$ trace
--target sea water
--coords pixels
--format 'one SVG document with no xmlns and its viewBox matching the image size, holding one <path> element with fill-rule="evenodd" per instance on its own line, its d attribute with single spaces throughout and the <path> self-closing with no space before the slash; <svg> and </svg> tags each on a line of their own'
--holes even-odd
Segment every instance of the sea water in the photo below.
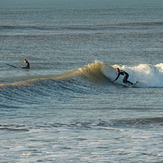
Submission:
<svg viewBox="0 0 163 163">
<path fill-rule="evenodd" d="M 0 162 L 60 162 L 125 162 L 163 162 L 163 48 L 163 0 L 99 0 L 13 0 L 0 0 L 0 7 L 0 124 Z M 103 73 L 102 69 L 103 65 L 108 65 L 114 67 L 118 67 L 129 73 L 129 80 L 132 82 L 139 80 L 140 84 L 139 87 L 130 88 L 119 84 L 113 84 Z M 25 70 L 20 67 L 26 66 L 23 61 L 25 59 L 29 60 L 31 66 L 31 70 Z M 5 64 L 11 64 L 19 68 L 13 68 Z"/>
</svg>

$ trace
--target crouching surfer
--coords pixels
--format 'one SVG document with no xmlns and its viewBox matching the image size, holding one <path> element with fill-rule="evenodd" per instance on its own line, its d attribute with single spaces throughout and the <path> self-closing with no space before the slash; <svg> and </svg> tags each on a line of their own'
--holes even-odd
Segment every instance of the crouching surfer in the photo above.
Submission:
<svg viewBox="0 0 163 163">
<path fill-rule="evenodd" d="M 124 71 L 119 69 L 120 68 L 116 68 L 117 73 L 118 71 L 118 75 L 117 78 L 112 82 L 114 82 L 118 79 L 120 75 L 123 75 L 124 76 L 123 81 L 123 83 L 128 83 L 132 85 L 133 85 L 133 83 L 127 80 L 129 76 L 129 74 L 128 73 Z"/>
<path fill-rule="evenodd" d="M 26 63 L 26 66 L 21 68 L 25 69 L 30 69 L 30 65 L 28 61 L 25 59 L 24 58 L 24 63 Z"/>
</svg>

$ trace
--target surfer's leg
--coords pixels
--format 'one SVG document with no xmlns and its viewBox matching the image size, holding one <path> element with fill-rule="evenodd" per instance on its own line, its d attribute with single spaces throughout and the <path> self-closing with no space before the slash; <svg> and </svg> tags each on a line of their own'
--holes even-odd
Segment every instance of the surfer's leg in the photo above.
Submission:
<svg viewBox="0 0 163 163">
<path fill-rule="evenodd" d="M 123 80 L 124 83 L 128 83 L 132 85 L 133 83 L 127 80 L 129 76 L 130 75 L 125 75 L 125 76 Z"/>
<path fill-rule="evenodd" d="M 133 85 L 133 83 L 129 81 L 126 82 L 131 83 L 129 84 Z"/>
<path fill-rule="evenodd" d="M 123 83 L 127 83 L 127 78 L 129 77 L 125 75 L 123 79 Z"/>
</svg>

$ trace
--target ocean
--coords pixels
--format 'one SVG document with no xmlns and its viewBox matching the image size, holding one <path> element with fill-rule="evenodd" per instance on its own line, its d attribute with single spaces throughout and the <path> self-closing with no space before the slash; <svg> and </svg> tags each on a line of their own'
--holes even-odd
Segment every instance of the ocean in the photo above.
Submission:
<svg viewBox="0 0 163 163">
<path fill-rule="evenodd" d="M 163 41 L 163 0 L 157 0 L 40 0 L 0 0 L 0 116 L 0 163 L 46 162 L 67 163 L 67 162 L 104 163 L 120 162 L 135 163 L 141 162 L 146 163 L 163 162 Z M 129 74 L 129 81 L 134 82 L 139 81 L 139 83 L 133 87 L 125 86 L 120 78 L 113 84 L 110 76 L 115 70 L 116 66 Z M 29 61 L 31 68 L 27 70 L 21 68 L 25 66 L 24 59 Z M 12 67 L 7 64 L 16 66 L 17 68 Z"/>
</svg>

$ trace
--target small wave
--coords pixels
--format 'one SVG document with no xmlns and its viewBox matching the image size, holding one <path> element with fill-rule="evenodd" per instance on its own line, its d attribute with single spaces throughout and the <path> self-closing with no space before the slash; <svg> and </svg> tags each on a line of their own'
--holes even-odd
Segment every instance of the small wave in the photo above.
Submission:
<svg viewBox="0 0 163 163">
<path fill-rule="evenodd" d="M 121 23 L 117 25 L 124 26 L 148 26 L 159 25 L 160 26 L 161 25 L 162 27 L 163 23 L 162 21 L 155 21 L 153 22 L 140 22 L 126 23 Z"/>
<path fill-rule="evenodd" d="M 52 27 L 38 26 L 27 26 L 29 25 L 25 26 L 13 26 L 5 25 L 1 25 L 0 28 L 0 30 L 16 30 L 14 29 L 19 30 L 51 30 L 55 28 Z"/>
<path fill-rule="evenodd" d="M 14 126 L 16 125 L 0 125 L 0 130 L 2 130 L 10 132 L 10 131 L 17 132 L 27 132 L 30 130 L 27 128 L 23 125 L 24 126 L 18 125 Z"/>
<path fill-rule="evenodd" d="M 28 25 L 24 26 L 19 25 L 21 26 L 18 26 L 14 25 L 16 26 L 5 25 L 1 25 L 0 28 L 0 30 L 34 30 L 45 31 L 64 30 L 72 30 L 77 31 L 75 30 L 82 31 L 97 30 L 98 28 L 99 27 L 94 27 L 90 25 L 81 25 L 65 26 L 34 26 L 30 25 L 32 26 Z"/>
<path fill-rule="evenodd" d="M 0 104 L 0 108 L 11 108 L 16 109 L 20 108 L 20 107 L 9 104 Z"/>
<path fill-rule="evenodd" d="M 95 129 L 95 128 L 99 130 L 102 129 L 110 130 L 114 130 L 114 128 L 112 128 L 112 122 L 109 121 L 109 122 L 101 120 L 97 120 L 99 121 L 87 121 L 83 122 L 77 121 L 70 122 L 65 124 L 66 123 L 47 123 L 42 126 L 38 125 L 37 127 L 53 128 L 51 127 L 56 128 L 69 128 L 84 129 L 82 128 L 86 129 L 90 129 L 88 130 L 94 129 Z"/>
<path fill-rule="evenodd" d="M 154 117 L 152 118 L 147 118 L 129 119 L 114 119 L 107 121 L 102 120 L 100 119 L 96 121 L 83 121 L 85 122 L 79 121 L 75 121 L 71 122 L 64 124 L 66 123 L 47 123 L 43 125 L 39 125 L 36 127 L 51 128 L 70 128 L 83 129 L 87 129 L 92 130 L 90 129 L 103 130 L 115 130 L 119 128 L 121 129 L 124 128 L 153 128 L 157 126 L 163 126 L 163 118 L 161 117 Z"/>
<path fill-rule="evenodd" d="M 115 120 L 113 121 L 113 125 L 119 127 L 119 126 L 124 127 L 129 127 L 130 129 L 130 127 L 134 128 L 132 127 L 137 128 L 152 128 L 156 126 L 163 126 L 163 118 L 161 117 L 154 117 L 152 118 L 147 118 L 131 119 L 127 119 Z"/>
<path fill-rule="evenodd" d="M 89 25 L 76 25 L 58 26 L 50 26 L 44 25 L 40 26 L 34 25 L 0 25 L 0 30 L 30 30 L 47 31 L 62 30 L 60 31 L 67 30 L 72 30 L 77 31 L 75 30 L 82 31 L 91 31 L 100 30 L 115 29 L 124 27 L 128 27 L 151 26 L 162 26 L 163 24 L 163 22 L 161 21 L 155 21 L 153 22 L 141 22 L 123 23 L 113 24 L 109 24 L 93 25 L 95 26 Z"/>
</svg>

